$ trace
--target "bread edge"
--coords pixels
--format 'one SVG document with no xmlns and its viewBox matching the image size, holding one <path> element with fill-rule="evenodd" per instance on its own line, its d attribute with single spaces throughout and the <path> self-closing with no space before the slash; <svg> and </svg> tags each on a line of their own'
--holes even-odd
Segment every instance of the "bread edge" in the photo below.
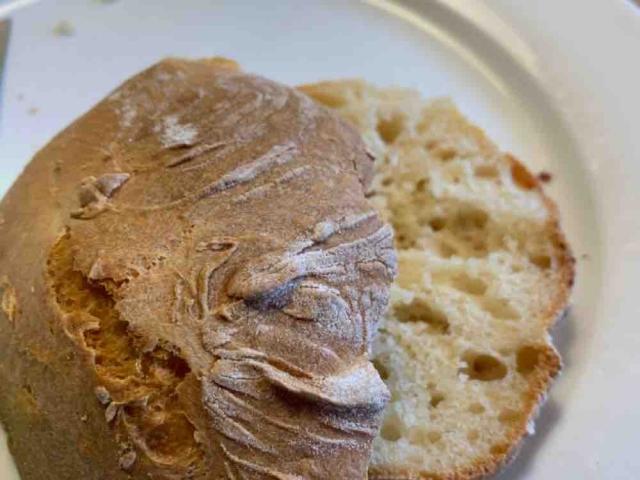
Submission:
<svg viewBox="0 0 640 480">
<path fill-rule="evenodd" d="M 506 439 L 504 452 L 479 458 L 468 466 L 443 474 L 400 468 L 374 468 L 369 470 L 369 480 L 472 480 L 487 479 L 515 460 L 523 443 L 529 435 L 528 424 L 536 419 L 547 398 L 549 390 L 554 380 L 562 370 L 562 362 L 550 336 L 552 345 L 544 353 L 544 358 L 540 366 L 531 375 L 526 401 L 527 414 Z M 554 300 L 545 314 L 547 333 L 559 321 L 565 317 L 570 307 L 569 301 L 575 278 L 575 259 L 564 234 L 560 227 L 560 217 L 559 210 L 555 202 L 545 194 L 540 181 L 529 170 L 526 166 L 511 154 L 506 154 L 511 164 L 522 168 L 535 183 L 534 188 L 541 197 L 550 215 L 547 226 L 550 236 L 556 242 L 559 264 L 558 268 L 561 281 Z M 471 124 L 482 134 L 485 140 L 489 140 L 483 130 Z"/>
</svg>

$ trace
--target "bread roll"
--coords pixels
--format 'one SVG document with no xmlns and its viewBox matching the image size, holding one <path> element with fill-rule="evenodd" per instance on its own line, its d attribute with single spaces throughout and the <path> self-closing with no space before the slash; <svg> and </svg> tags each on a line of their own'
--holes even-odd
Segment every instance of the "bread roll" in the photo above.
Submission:
<svg viewBox="0 0 640 480">
<path fill-rule="evenodd" d="M 131 79 L 64 131 L 35 156 L 0 204 L 0 277 L 3 283 L 0 321 L 0 415 L 23 480 L 61 479 L 365 479 L 372 440 L 377 432 L 389 393 L 367 357 L 378 321 L 384 309 L 395 267 L 391 230 L 372 209 L 364 195 L 372 176 L 372 163 L 356 131 L 300 93 L 267 80 L 239 72 L 233 62 L 222 60 L 165 60 Z"/>
</svg>

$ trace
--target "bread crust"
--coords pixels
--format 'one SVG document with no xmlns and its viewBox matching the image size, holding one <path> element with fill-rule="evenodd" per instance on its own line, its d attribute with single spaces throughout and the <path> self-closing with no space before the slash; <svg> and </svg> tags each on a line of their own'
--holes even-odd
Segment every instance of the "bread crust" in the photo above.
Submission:
<svg viewBox="0 0 640 480">
<path fill-rule="evenodd" d="M 369 471 L 369 477 L 373 480 L 468 480 L 490 477 L 514 458 L 522 441 L 527 435 L 528 424 L 533 421 L 546 397 L 553 380 L 561 370 L 561 359 L 554 347 L 548 346 L 541 353 L 535 370 L 529 374 L 525 402 L 523 408 L 524 413 L 505 438 L 501 439 L 502 447 L 498 451 L 472 460 L 462 467 L 444 472 L 420 471 L 397 465 L 371 465 Z M 555 246 L 554 253 L 557 263 L 555 267 L 558 279 L 553 290 L 546 293 L 552 296 L 547 308 L 541 315 L 548 330 L 566 313 L 575 276 L 575 260 L 560 225 L 560 218 L 557 206 L 544 192 L 541 182 L 530 172 L 526 166 L 512 155 L 504 153 L 504 158 L 510 164 L 514 180 L 523 188 L 535 193 L 542 201 L 548 213 L 545 229 L 546 235 Z M 375 89 L 361 80 L 337 80 L 304 85 L 297 88 L 327 107 L 340 111 L 343 106 L 348 105 L 350 95 L 355 95 L 362 102 L 360 96 L 369 89 Z M 455 128 L 472 138 L 484 155 L 490 156 L 500 154 L 497 149 L 481 129 L 468 123 L 461 117 Z M 369 128 L 364 125 L 359 125 L 360 118 L 351 118 L 348 110 L 345 118 L 353 121 L 355 126 L 363 130 Z M 391 89 L 381 91 L 390 95 L 410 95 L 414 94 Z"/>
<path fill-rule="evenodd" d="M 168 59 L 133 77 L 55 138 L 31 162 L 0 204 L 0 277 L 4 278 L 0 336 L 0 417 L 7 430 L 11 450 L 23 479 L 82 479 L 365 478 L 370 448 L 389 394 L 367 356 L 396 266 L 391 233 L 363 196 L 372 175 L 371 162 L 356 131 L 292 89 L 240 71 L 234 62 L 222 59 L 191 61 Z"/>
</svg>

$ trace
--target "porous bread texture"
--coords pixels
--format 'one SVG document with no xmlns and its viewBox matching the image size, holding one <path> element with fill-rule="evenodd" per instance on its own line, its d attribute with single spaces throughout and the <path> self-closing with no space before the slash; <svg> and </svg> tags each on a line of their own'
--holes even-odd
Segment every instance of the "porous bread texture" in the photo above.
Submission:
<svg viewBox="0 0 640 480">
<path fill-rule="evenodd" d="M 379 89 L 358 80 L 304 85 L 301 90 L 338 113 L 359 129 L 376 161 L 370 199 L 395 229 L 400 273 L 391 290 L 391 305 L 374 348 L 374 362 L 392 394 L 370 464 L 370 479 L 476 479 L 490 474 L 512 457 L 522 437 L 533 431 L 533 420 L 552 380 L 560 370 L 560 361 L 547 330 L 566 308 L 574 273 L 572 256 L 559 226 L 557 208 L 544 194 L 538 180 L 510 154 L 503 153 L 461 115 L 449 100 L 424 101 L 417 92 L 400 89 Z"/>
</svg>

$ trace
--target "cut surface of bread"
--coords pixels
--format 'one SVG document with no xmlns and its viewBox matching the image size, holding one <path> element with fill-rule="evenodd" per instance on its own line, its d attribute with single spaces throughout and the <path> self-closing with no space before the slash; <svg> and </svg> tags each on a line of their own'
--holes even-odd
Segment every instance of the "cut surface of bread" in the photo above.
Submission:
<svg viewBox="0 0 640 480">
<path fill-rule="evenodd" d="M 398 89 L 379 89 L 357 79 L 306 85 L 300 88 L 317 101 L 334 110 L 359 129 L 376 160 L 374 181 L 369 199 L 394 227 L 400 272 L 391 292 L 391 303 L 374 348 L 374 362 L 392 394 L 370 464 L 370 479 L 477 479 L 491 474 L 514 455 L 520 440 L 532 430 L 532 422 L 552 380 L 560 370 L 560 360 L 547 331 L 566 308 L 574 274 L 574 261 L 559 226 L 557 208 L 544 194 L 538 180 L 514 157 L 501 151 L 446 100 L 426 102 L 416 92 Z"/>
</svg>

